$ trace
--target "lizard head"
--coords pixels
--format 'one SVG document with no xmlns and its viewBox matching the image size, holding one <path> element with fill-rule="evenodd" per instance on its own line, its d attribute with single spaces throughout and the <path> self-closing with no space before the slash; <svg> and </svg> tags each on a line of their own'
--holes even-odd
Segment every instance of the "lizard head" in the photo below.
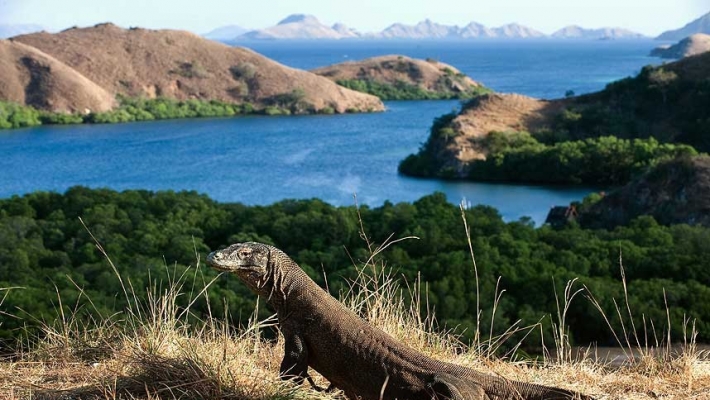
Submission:
<svg viewBox="0 0 710 400">
<path fill-rule="evenodd" d="M 235 274 L 256 293 L 260 295 L 270 295 L 273 289 L 274 283 L 274 257 L 275 253 L 280 251 L 271 246 L 259 243 L 251 242 L 234 244 L 224 249 L 215 251 L 209 254 L 207 258 L 207 264 L 212 267 L 220 271 L 230 272 Z"/>
</svg>

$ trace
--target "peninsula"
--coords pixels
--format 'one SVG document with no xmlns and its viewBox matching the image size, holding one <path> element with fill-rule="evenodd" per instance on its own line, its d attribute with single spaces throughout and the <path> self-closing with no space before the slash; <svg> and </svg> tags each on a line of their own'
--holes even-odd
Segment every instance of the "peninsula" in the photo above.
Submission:
<svg viewBox="0 0 710 400">
<path fill-rule="evenodd" d="M 439 178 L 536 183 L 621 185 L 659 161 L 710 150 L 706 134 L 710 108 L 707 77 L 710 72 L 710 53 L 704 53 L 658 67 L 646 67 L 636 76 L 611 83 L 602 91 L 586 95 L 553 100 L 542 100 L 515 94 L 489 94 L 478 97 L 467 103 L 458 114 L 454 113 L 440 117 L 433 124 L 429 138 L 418 154 L 411 155 L 400 164 L 400 172 L 408 175 Z"/>
</svg>

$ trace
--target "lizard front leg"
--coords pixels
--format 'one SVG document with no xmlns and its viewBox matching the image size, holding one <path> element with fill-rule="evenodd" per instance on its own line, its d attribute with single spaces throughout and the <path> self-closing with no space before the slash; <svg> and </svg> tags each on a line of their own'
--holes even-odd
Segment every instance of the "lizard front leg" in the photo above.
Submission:
<svg viewBox="0 0 710 400">
<path fill-rule="evenodd" d="M 315 390 L 321 392 L 332 392 L 335 388 L 332 383 L 328 388 L 322 388 L 316 385 L 312 378 L 308 375 L 308 350 L 304 343 L 303 337 L 297 333 L 285 329 L 284 334 L 285 343 L 284 356 L 280 368 L 280 377 L 284 380 L 291 380 L 300 385 L 306 379 Z"/>
<path fill-rule="evenodd" d="M 285 341 L 284 346 L 284 357 L 280 366 L 280 377 L 284 380 L 292 380 L 299 385 L 303 383 L 304 379 L 311 379 L 308 375 L 308 351 L 306 347 L 302 336 L 295 332 L 288 330 L 283 331 Z"/>
</svg>

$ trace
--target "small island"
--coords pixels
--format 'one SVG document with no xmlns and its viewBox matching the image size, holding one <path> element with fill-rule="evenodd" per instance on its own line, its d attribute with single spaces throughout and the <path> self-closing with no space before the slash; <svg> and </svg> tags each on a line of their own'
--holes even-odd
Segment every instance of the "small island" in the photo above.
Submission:
<svg viewBox="0 0 710 400">
<path fill-rule="evenodd" d="M 377 96 L 382 100 L 410 100 L 469 99 L 491 91 L 478 82 L 473 80 L 452 66 L 433 59 L 421 60 L 399 55 L 390 55 L 371 58 L 359 61 L 352 61 L 312 70 L 311 72 L 329 79 L 344 87 L 361 92 Z"/>
</svg>

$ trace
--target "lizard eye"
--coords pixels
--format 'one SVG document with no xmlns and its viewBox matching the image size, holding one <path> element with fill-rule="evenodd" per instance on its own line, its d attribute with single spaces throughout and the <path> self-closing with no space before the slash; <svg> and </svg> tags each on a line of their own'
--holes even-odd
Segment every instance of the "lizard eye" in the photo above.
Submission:
<svg viewBox="0 0 710 400">
<path fill-rule="evenodd" d="M 244 247 L 237 250 L 237 257 L 240 259 L 245 259 L 249 257 L 252 253 L 252 250 L 249 248 Z"/>
</svg>

